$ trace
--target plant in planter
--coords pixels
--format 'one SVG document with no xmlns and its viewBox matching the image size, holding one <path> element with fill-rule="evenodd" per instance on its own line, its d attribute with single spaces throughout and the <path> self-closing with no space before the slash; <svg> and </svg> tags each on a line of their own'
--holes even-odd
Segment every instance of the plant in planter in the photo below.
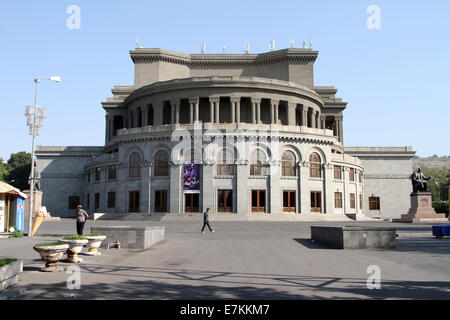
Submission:
<svg viewBox="0 0 450 320">
<path fill-rule="evenodd" d="M 83 236 L 76 235 L 78 236 L 71 236 L 60 239 L 61 242 L 68 243 L 69 247 L 67 251 L 68 256 L 66 260 L 64 261 L 74 263 L 82 262 L 83 260 L 84 259 L 78 257 L 78 253 L 80 253 L 84 245 L 88 244 L 88 240 Z"/>
<path fill-rule="evenodd" d="M 42 259 L 42 260 L 46 262 L 46 266 L 39 271 L 50 272 L 54 272 L 63 271 L 63 268 L 59 267 L 57 263 L 61 260 L 62 256 L 68 249 L 69 245 L 62 242 L 52 242 L 48 243 L 41 243 L 34 246 L 33 249 L 39 253 Z"/>
<path fill-rule="evenodd" d="M 89 251 L 84 254 L 88 255 L 101 255 L 101 254 L 98 250 L 102 242 L 106 239 L 106 235 L 98 234 L 87 234 L 85 236 L 88 241 L 87 247 Z"/>
</svg>

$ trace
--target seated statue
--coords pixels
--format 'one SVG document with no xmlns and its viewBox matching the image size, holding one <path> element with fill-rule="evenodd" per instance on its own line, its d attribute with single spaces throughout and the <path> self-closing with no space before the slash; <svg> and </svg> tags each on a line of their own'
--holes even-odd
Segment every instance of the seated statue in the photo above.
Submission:
<svg viewBox="0 0 450 320">
<path fill-rule="evenodd" d="M 422 192 L 429 192 L 427 180 L 428 180 L 432 179 L 430 177 L 426 177 L 422 172 L 421 167 L 416 170 L 418 171 L 413 173 L 411 177 L 413 188 L 413 193 Z"/>
</svg>

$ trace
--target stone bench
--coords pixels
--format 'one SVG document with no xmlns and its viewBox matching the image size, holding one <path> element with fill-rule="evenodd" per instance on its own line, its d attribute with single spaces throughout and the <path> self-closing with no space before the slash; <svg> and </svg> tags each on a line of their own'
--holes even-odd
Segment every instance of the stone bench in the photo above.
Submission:
<svg viewBox="0 0 450 320">
<path fill-rule="evenodd" d="M 342 249 L 365 249 L 372 248 L 391 249 L 396 247 L 396 227 L 378 227 L 356 226 L 345 226 L 341 227 L 325 226 L 311 226 L 311 239 L 319 243 L 327 245 L 333 248 Z"/>
<path fill-rule="evenodd" d="M 163 240 L 164 241 L 165 227 L 161 226 L 136 227 L 122 226 L 100 226 L 98 227 L 91 227 L 91 233 L 96 234 L 101 234 L 106 235 L 106 239 L 102 243 L 101 247 L 106 249 L 108 244 L 119 241 L 121 248 L 144 249 L 149 247 Z"/>
</svg>

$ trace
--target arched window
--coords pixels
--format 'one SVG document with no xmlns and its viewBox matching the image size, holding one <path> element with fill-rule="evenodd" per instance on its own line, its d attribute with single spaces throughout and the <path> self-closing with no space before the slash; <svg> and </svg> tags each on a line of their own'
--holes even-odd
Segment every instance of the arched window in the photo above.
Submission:
<svg viewBox="0 0 450 320">
<path fill-rule="evenodd" d="M 316 153 L 315 152 L 310 155 L 309 163 L 310 161 L 310 177 L 316 177 L 320 178 L 321 176 L 321 161 L 320 156 Z"/>
<path fill-rule="evenodd" d="M 217 160 L 217 175 L 232 175 L 234 174 L 234 170 L 233 159 L 234 161 L 233 152 L 230 150 L 225 148 L 218 151 Z"/>
<path fill-rule="evenodd" d="M 260 149 L 256 149 L 251 153 L 250 162 L 250 175 L 261 176 L 259 175 L 264 175 L 266 174 L 265 169 L 265 165 L 262 163 L 266 161 L 266 156 L 264 152 Z"/>
<path fill-rule="evenodd" d="M 295 176 L 296 174 L 296 167 L 295 156 L 293 152 L 291 151 L 285 151 L 282 155 L 282 176 Z"/>
<path fill-rule="evenodd" d="M 169 162 L 168 164 L 169 157 L 167 152 L 163 150 L 156 152 L 154 163 L 155 161 L 155 168 L 154 175 L 157 176 L 169 176 Z"/>
<path fill-rule="evenodd" d="M 134 152 L 130 155 L 129 160 L 129 177 L 140 177 L 140 166 L 141 158 L 139 153 L 138 152 Z"/>
</svg>

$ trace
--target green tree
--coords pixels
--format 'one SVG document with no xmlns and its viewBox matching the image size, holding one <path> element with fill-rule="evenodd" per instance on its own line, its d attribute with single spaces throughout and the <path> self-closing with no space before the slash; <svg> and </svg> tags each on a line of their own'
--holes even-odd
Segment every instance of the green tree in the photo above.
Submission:
<svg viewBox="0 0 450 320">
<path fill-rule="evenodd" d="M 5 181 L 7 178 L 8 173 L 8 169 L 7 164 L 4 163 L 2 158 L 0 158 L 0 181 Z"/>
<path fill-rule="evenodd" d="M 8 174 L 6 179 L 8 183 L 21 190 L 29 189 L 29 185 L 28 182 L 30 174 L 31 166 L 31 154 L 26 152 L 20 152 L 11 154 L 10 158 L 7 163 Z"/>
</svg>

